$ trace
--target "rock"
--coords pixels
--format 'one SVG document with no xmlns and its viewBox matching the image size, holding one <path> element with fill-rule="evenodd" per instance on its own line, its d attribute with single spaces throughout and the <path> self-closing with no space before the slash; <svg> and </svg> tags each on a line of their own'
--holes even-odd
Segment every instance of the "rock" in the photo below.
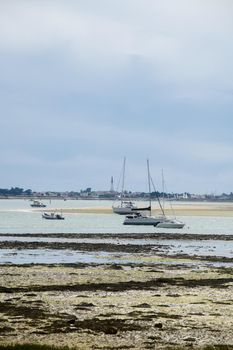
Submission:
<svg viewBox="0 0 233 350">
<path fill-rule="evenodd" d="M 162 323 L 158 322 L 160 323 L 155 323 L 154 326 L 156 328 L 160 328 L 160 330 L 163 326 Z"/>
</svg>

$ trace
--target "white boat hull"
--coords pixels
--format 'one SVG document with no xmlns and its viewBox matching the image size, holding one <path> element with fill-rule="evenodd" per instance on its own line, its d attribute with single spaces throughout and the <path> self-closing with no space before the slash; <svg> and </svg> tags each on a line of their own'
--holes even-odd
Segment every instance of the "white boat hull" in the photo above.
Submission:
<svg viewBox="0 0 233 350">
<path fill-rule="evenodd" d="M 143 211 L 141 212 L 150 211 L 150 207 L 138 207 L 134 205 L 130 204 L 131 205 L 121 206 L 112 206 L 112 208 L 113 212 L 117 214 L 123 215 L 134 214 L 132 213 Z"/>
<path fill-rule="evenodd" d="M 131 214 L 132 212 L 132 208 L 130 207 L 112 207 L 114 213 L 118 214 L 123 215 Z"/>
<path fill-rule="evenodd" d="M 184 223 L 174 220 L 165 219 L 165 220 L 159 223 L 156 227 L 159 228 L 176 229 L 182 229 L 185 225 Z"/>
<path fill-rule="evenodd" d="M 132 215 L 131 217 L 130 215 L 126 217 L 123 223 L 125 225 L 141 225 L 156 226 L 161 222 L 161 218 L 157 217 L 149 216 L 136 216 Z"/>
<path fill-rule="evenodd" d="M 44 213 L 43 215 L 42 213 L 42 218 L 49 220 L 64 220 L 64 217 L 60 214 L 51 213 L 51 214 Z"/>
</svg>

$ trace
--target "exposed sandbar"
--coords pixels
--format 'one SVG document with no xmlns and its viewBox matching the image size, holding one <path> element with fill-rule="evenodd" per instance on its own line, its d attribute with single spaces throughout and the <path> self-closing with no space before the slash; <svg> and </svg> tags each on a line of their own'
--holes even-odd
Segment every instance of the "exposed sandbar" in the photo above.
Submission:
<svg viewBox="0 0 233 350">
<path fill-rule="evenodd" d="M 227 217 L 229 216 L 233 216 L 233 203 L 217 202 L 193 202 L 195 203 L 185 202 L 177 202 L 171 205 L 168 202 L 165 207 L 165 211 L 167 215 L 174 215 L 174 212 L 178 216 L 223 216 Z M 57 208 L 35 209 L 31 209 L 34 211 L 45 211 L 61 210 L 65 213 L 72 213 L 76 214 L 80 213 L 101 214 L 112 214 L 112 207 L 101 207 L 69 208 Z M 158 214 L 160 211 L 159 206 L 156 202 L 153 206 L 152 214 Z"/>
</svg>

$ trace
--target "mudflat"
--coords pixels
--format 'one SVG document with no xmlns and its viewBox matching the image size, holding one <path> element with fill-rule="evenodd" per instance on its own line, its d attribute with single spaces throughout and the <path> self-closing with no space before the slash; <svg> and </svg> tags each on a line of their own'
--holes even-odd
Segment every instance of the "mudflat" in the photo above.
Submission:
<svg viewBox="0 0 233 350">
<path fill-rule="evenodd" d="M 0 344 L 21 343 L 29 343 L 66 346 L 82 349 L 163 349 L 169 346 L 173 349 L 179 345 L 189 348 L 196 348 L 206 345 L 227 345 L 232 349 L 233 343 L 233 267 L 204 265 L 191 258 L 181 259 L 161 257 L 155 263 L 155 256 L 144 257 L 142 264 L 139 257 L 146 252 L 142 252 L 136 257 L 129 252 L 128 259 L 138 259 L 137 263 L 113 264 L 27 265 L 0 265 L 0 272 Z"/>
</svg>

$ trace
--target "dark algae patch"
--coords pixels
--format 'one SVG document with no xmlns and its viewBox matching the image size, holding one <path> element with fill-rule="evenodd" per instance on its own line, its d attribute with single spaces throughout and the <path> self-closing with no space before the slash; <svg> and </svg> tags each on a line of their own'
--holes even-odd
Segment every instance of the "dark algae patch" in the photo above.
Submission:
<svg viewBox="0 0 233 350">
<path fill-rule="evenodd" d="M 29 306 L 18 305 L 14 303 L 6 302 L 1 302 L 0 305 L 0 313 L 4 314 L 8 316 L 20 316 L 26 318 L 36 319 L 41 318 L 45 318 L 47 315 L 47 313 L 41 309 L 37 307 L 31 306 L 27 305 Z M 32 304 L 30 301 L 30 305 Z"/>
<path fill-rule="evenodd" d="M 12 345 L 0 345 L 0 350 L 76 350 L 79 348 L 71 348 L 67 346 L 61 347 L 52 346 L 35 344 L 16 344 Z"/>
<path fill-rule="evenodd" d="M 228 288 L 231 283 L 233 283 L 233 278 L 231 277 L 226 278 L 190 279 L 186 279 L 178 277 L 177 278 L 161 278 L 140 282 L 142 281 L 133 281 L 113 283 L 95 283 L 68 285 L 43 285 L 39 286 L 19 287 L 13 288 L 15 287 L 0 287 L 0 293 L 7 293 L 30 292 L 63 291 L 77 292 L 92 291 L 103 290 L 101 291 L 117 292 L 131 290 L 152 290 L 156 289 L 161 286 L 183 286 L 189 288 L 195 288 L 203 286 L 214 288 Z M 177 297 L 178 295 L 171 294 L 170 297 Z"/>
<path fill-rule="evenodd" d="M 59 347 L 55 346 L 43 345 L 30 343 L 26 343 L 24 344 L 4 345 L 0 345 L 0 350 L 80 350 L 81 348 L 77 345 L 76 347 L 72 347 L 72 348 L 67 346 Z M 144 344 L 153 345 L 153 350 L 154 349 L 173 350 L 185 350 L 189 349 L 196 350 L 233 350 L 233 345 L 212 345 L 200 347 L 192 346 L 177 346 L 161 347 L 163 348 L 158 347 L 154 347 L 158 338 L 156 337 L 149 337 L 147 342 Z M 132 349 L 132 347 L 126 345 L 124 346 L 112 346 L 114 347 L 96 346 L 97 347 L 91 349 L 100 350 L 115 350 Z M 148 349 L 152 347 L 145 346 L 144 349 Z"/>
<path fill-rule="evenodd" d="M 58 320 L 54 322 L 45 330 L 50 333 L 67 332 L 74 332 L 83 330 L 95 332 L 96 333 L 101 332 L 107 334 L 116 334 L 119 332 L 123 332 L 136 330 L 140 330 L 144 327 L 133 323 L 129 323 L 125 320 L 117 319 L 104 319 L 95 318 L 91 319 L 86 319 L 81 321 L 79 320 L 75 320 L 73 319 L 71 323 L 70 320 Z"/>
<path fill-rule="evenodd" d="M 180 233 L 174 233 L 172 232 L 166 233 L 160 232 L 162 233 L 135 233 L 130 233 L 10 233 L 12 234 L 4 233 L 0 233 L 0 237 L 5 237 L 9 236 L 18 238 L 21 237 L 54 238 L 77 239 L 128 239 L 145 239 L 168 240 L 213 240 L 233 241 L 233 236 L 225 234 L 224 235 L 212 234 L 193 234 L 178 232 Z"/>
<path fill-rule="evenodd" d="M 183 266 L 178 261 L 171 264 L 104 264 L 25 265 L 0 265 L 0 284 L 0 349 L 7 344 L 8 349 L 17 350 L 13 345 L 20 346 L 24 343 L 30 344 L 28 349 L 34 349 L 32 344 L 47 346 L 47 349 L 60 350 L 64 346 L 74 349 L 83 350 L 110 349 L 130 349 L 134 350 L 155 349 L 162 349 L 233 350 L 233 321 L 232 317 L 233 297 L 233 284 L 232 269 L 218 268 L 211 266 L 206 266 L 199 269 L 188 265 Z"/>
</svg>

